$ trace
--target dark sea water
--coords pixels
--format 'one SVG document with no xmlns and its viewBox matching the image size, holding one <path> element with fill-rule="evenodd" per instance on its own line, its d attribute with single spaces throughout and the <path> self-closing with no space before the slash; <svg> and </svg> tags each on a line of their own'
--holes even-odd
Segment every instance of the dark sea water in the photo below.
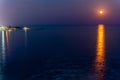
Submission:
<svg viewBox="0 0 120 80">
<path fill-rule="evenodd" d="M 42 26 L 38 27 L 32 27 L 28 30 L 24 30 L 0 31 L 0 80 L 120 80 L 120 27 L 118 26 L 109 26 L 99 25 L 97 26 L 68 26 L 62 27 L 58 26 L 54 27 L 48 27 L 48 26 L 41 29 Z"/>
</svg>

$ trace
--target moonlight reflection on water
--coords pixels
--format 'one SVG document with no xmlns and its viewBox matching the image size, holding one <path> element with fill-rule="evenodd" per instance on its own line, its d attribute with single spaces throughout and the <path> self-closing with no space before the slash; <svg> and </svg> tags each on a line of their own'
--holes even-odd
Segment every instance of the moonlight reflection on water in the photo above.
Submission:
<svg viewBox="0 0 120 80">
<path fill-rule="evenodd" d="M 105 40 L 104 36 L 105 38 L 104 34 L 105 36 L 104 29 L 104 25 L 100 24 L 99 26 L 98 24 L 98 28 L 97 41 L 97 48 L 96 53 L 95 66 L 95 70 L 96 76 L 95 80 L 104 80 L 104 74 L 105 60 L 105 47 L 104 38 Z"/>
</svg>

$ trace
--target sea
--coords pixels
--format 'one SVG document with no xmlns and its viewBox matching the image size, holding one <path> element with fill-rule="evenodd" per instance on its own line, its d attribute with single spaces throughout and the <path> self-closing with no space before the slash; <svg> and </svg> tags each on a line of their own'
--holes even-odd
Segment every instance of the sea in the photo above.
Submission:
<svg viewBox="0 0 120 80">
<path fill-rule="evenodd" d="M 28 27 L 31 29 L 26 29 L 4 30 L 0 31 L 0 80 L 120 80 L 120 26 L 113 26 L 107 25 L 99 24 L 95 26 L 34 26 Z"/>
</svg>

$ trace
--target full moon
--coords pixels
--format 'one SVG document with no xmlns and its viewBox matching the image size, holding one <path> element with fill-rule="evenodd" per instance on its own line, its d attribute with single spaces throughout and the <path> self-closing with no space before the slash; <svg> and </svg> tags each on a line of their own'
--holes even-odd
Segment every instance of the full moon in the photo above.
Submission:
<svg viewBox="0 0 120 80">
<path fill-rule="evenodd" d="M 104 13 L 103 10 L 101 10 L 98 12 L 102 15 Z"/>
</svg>

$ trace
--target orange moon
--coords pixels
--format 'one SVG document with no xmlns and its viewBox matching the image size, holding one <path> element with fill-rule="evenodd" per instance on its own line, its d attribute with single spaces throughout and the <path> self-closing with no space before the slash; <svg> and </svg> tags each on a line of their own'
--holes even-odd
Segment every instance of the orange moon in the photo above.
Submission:
<svg viewBox="0 0 120 80">
<path fill-rule="evenodd" d="M 105 11 L 101 10 L 100 9 L 99 14 L 103 14 L 104 12 Z"/>
</svg>

